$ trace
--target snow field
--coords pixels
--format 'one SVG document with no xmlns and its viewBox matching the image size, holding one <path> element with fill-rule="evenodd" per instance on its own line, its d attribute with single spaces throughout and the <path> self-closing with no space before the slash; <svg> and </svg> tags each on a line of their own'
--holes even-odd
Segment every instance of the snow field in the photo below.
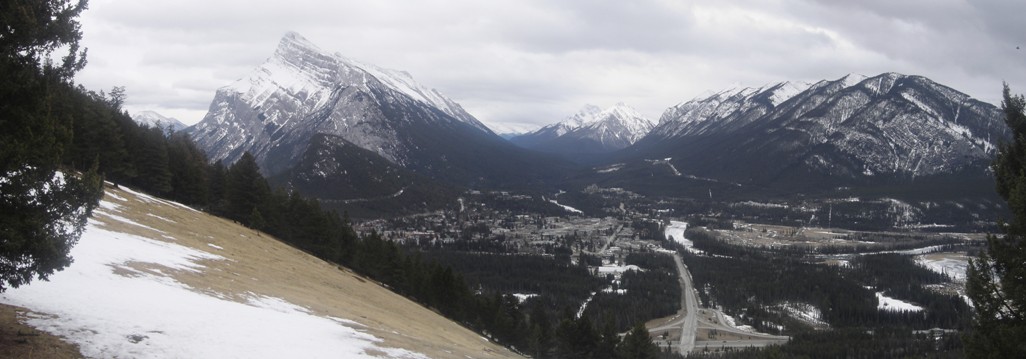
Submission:
<svg viewBox="0 0 1026 359">
<path fill-rule="evenodd" d="M 517 302 L 521 304 L 525 301 L 530 298 L 537 297 L 538 295 L 539 294 L 529 293 L 513 293 L 512 295 L 519 301 Z"/>
<path fill-rule="evenodd" d="M 386 353 L 389 357 L 420 358 L 424 355 L 400 349 L 377 347 L 379 339 L 332 319 L 309 314 L 307 310 L 277 298 L 251 294 L 245 304 L 199 293 L 167 276 L 152 274 L 168 271 L 203 271 L 200 260 L 224 260 L 220 256 L 170 243 L 104 230 L 91 221 L 78 244 L 71 252 L 76 261 L 72 266 L 51 276 L 50 281 L 40 281 L 7 292 L 0 297 L 3 302 L 28 308 L 36 312 L 50 314 L 30 317 L 27 321 L 29 325 L 63 337 L 80 346 L 83 354 L 89 357 L 180 358 L 371 357 L 367 350 Z M 132 263 L 162 268 L 146 271 L 131 268 Z"/>
<path fill-rule="evenodd" d="M 565 210 L 572 213 L 582 214 L 583 212 L 582 211 L 570 206 L 564 205 L 559 203 L 555 200 L 551 200 L 547 200 L 550 202 L 558 206 L 559 206 Z"/>
<path fill-rule="evenodd" d="M 878 301 L 878 309 L 886 311 L 897 312 L 908 311 L 919 312 L 923 310 L 923 308 L 914 304 L 897 299 L 886 296 L 883 292 L 876 292 L 876 296 Z"/>
<path fill-rule="evenodd" d="M 27 325 L 64 338 L 79 347 L 84 356 L 96 358 L 275 358 L 366 357 L 427 358 L 421 354 L 407 350 L 379 346 L 382 340 L 360 329 L 366 327 L 354 321 L 316 315 L 307 309 L 279 298 L 247 292 L 234 296 L 242 301 L 228 300 L 234 295 L 198 290 L 173 278 L 174 273 L 204 274 L 204 261 L 235 261 L 218 255 L 174 243 L 175 238 L 164 232 L 119 215 L 132 216 L 124 210 L 136 210 L 128 200 L 107 190 L 107 195 L 87 224 L 81 237 L 70 253 L 75 260 L 69 267 L 50 276 L 49 281 L 38 281 L 0 294 L 0 302 L 26 308 L 34 312 L 23 319 Z M 183 205 L 154 198 L 122 187 L 123 191 L 135 196 L 139 202 L 194 210 Z M 115 231 L 114 222 L 157 232 L 153 238 Z M 143 214 L 173 224 L 173 220 L 150 213 Z M 224 250 L 220 246 L 207 242 L 211 250 Z"/>
<path fill-rule="evenodd" d="M 928 256 L 917 256 L 915 259 L 916 263 L 921 266 L 937 273 L 944 274 L 952 278 L 955 282 L 964 283 L 966 280 L 966 272 L 968 265 L 968 257 L 963 256 L 939 258 Z"/>
</svg>

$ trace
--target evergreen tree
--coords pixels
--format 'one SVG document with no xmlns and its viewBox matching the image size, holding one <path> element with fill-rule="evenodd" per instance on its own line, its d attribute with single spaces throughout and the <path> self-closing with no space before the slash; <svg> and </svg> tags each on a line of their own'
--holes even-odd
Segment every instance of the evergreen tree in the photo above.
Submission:
<svg viewBox="0 0 1026 359">
<path fill-rule="evenodd" d="M 162 196 L 168 194 L 172 189 L 171 183 L 172 175 L 169 165 L 169 158 L 166 139 L 163 130 L 159 128 L 152 128 L 143 126 L 140 138 L 140 144 L 136 159 L 138 174 L 135 181 L 141 188 L 149 192 Z"/>
<path fill-rule="evenodd" d="M 571 316 L 563 320 L 556 331 L 557 341 L 556 349 L 558 358 L 593 358 L 600 342 L 600 337 L 591 322 L 585 317 L 575 319 Z"/>
<path fill-rule="evenodd" d="M 185 133 L 175 133 L 170 136 L 168 145 L 169 169 L 171 173 L 171 184 L 172 190 L 170 194 L 172 199 L 189 204 L 205 204 L 209 201 L 208 170 L 206 156 L 190 139 Z"/>
<path fill-rule="evenodd" d="M 658 357 L 659 352 L 658 348 L 651 340 L 649 333 L 643 324 L 638 324 L 626 335 L 620 344 L 617 349 L 620 358 L 625 359 L 653 359 Z"/>
<path fill-rule="evenodd" d="M 618 358 L 617 353 L 617 345 L 620 340 L 612 320 L 606 320 L 602 328 L 600 340 L 596 349 L 594 358 L 599 359 L 614 359 Z"/>
<path fill-rule="evenodd" d="M 531 329 L 529 343 L 530 354 L 535 358 L 545 359 L 551 357 L 552 343 L 552 332 L 551 323 L 543 304 L 539 301 L 535 301 L 530 315 Z"/>
<path fill-rule="evenodd" d="M 115 117 L 122 115 L 120 109 L 112 106 L 98 94 L 87 92 L 80 87 L 70 97 L 68 103 L 72 110 L 74 118 L 73 135 L 73 150 L 68 152 L 64 159 L 64 164 L 76 167 L 82 167 L 91 164 L 94 159 L 98 159 L 100 172 L 111 178 L 124 179 L 129 171 L 126 165 L 129 158 L 120 126 Z"/>
<path fill-rule="evenodd" d="M 228 169 L 225 192 L 228 206 L 226 216 L 241 222 L 248 223 L 249 218 L 255 208 L 261 204 L 269 195 L 270 189 L 268 184 L 259 171 L 259 167 L 252 155 L 246 152 L 239 160 Z"/>
<path fill-rule="evenodd" d="M 261 213 L 258 208 L 254 207 L 248 219 L 247 224 L 249 227 L 258 230 L 264 230 L 267 226 L 265 219 Z"/>
<path fill-rule="evenodd" d="M 84 52 L 77 50 L 81 34 L 77 17 L 86 6 L 86 2 L 22 0 L 6 0 L 0 3 L 0 103 L 0 291 L 28 283 L 35 277 L 42 279 L 70 264 L 69 251 L 81 234 L 87 217 L 102 195 L 102 181 L 94 170 L 82 176 L 58 172 L 67 149 L 71 146 L 74 109 L 66 104 L 70 96 L 72 75 L 85 65 Z M 52 62 L 56 50 L 68 50 L 59 63 Z"/>
<path fill-rule="evenodd" d="M 227 169 L 220 160 L 213 164 L 209 170 L 209 176 L 207 185 L 209 196 L 209 207 L 211 212 L 220 215 L 226 215 L 227 209 Z"/>
<path fill-rule="evenodd" d="M 975 307 L 973 331 L 966 337 L 966 352 L 970 357 L 991 358 L 1026 358 L 1026 282 L 1026 201 L 1026 110 L 1026 99 L 1021 95 L 1013 96 L 1005 83 L 1003 94 L 1003 109 L 1007 126 L 1012 130 L 1012 142 L 1000 145 L 993 166 L 999 195 L 1007 201 L 1012 217 L 1003 227 L 1005 234 L 1001 236 L 989 235 L 986 249 L 976 260 L 972 260 L 967 270 L 967 292 Z"/>
</svg>

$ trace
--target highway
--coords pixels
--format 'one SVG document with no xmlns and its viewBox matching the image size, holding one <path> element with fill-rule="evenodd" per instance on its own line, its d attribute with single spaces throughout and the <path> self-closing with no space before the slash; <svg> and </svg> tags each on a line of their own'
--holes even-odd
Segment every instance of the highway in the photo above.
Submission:
<svg viewBox="0 0 1026 359">
<path fill-rule="evenodd" d="M 656 332 L 680 329 L 680 337 L 678 342 L 668 344 L 682 354 L 687 353 L 694 349 L 698 323 L 698 313 L 697 296 L 693 288 L 691 277 L 684 264 L 681 258 L 678 254 L 673 254 L 674 259 L 678 272 L 678 277 L 682 291 L 681 296 L 681 310 L 668 322 L 653 328 L 648 328 L 649 332 Z"/>
<path fill-rule="evenodd" d="M 697 295 L 693 288 L 691 277 L 678 253 L 673 255 L 678 270 L 682 291 L 682 307 L 685 311 L 684 323 L 683 321 L 680 343 L 678 347 L 682 354 L 689 353 L 694 347 L 697 330 L 698 314 Z"/>
<path fill-rule="evenodd" d="M 681 309 L 677 314 L 666 321 L 648 329 L 650 333 L 675 332 L 679 329 L 679 338 L 674 335 L 663 338 L 658 336 L 652 339 L 660 347 L 670 347 L 683 355 L 697 348 L 732 348 L 761 347 L 786 343 L 790 338 L 786 336 L 779 336 L 750 332 L 728 326 L 724 315 L 716 309 L 704 309 L 715 314 L 715 320 L 704 319 L 700 320 L 697 293 L 693 287 L 692 279 L 679 254 L 673 254 L 674 260 L 678 270 L 681 293 Z M 728 333 L 740 336 L 747 337 L 747 339 L 707 340 L 695 341 L 699 327 L 706 329 L 712 329 L 722 333 Z"/>
</svg>

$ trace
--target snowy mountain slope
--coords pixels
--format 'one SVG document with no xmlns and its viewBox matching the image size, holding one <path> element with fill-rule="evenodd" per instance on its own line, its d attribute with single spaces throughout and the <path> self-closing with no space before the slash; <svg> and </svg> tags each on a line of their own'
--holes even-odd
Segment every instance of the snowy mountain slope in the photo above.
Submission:
<svg viewBox="0 0 1026 359">
<path fill-rule="evenodd" d="M 132 115 L 131 118 L 138 123 L 142 125 L 147 125 L 151 127 L 165 128 L 169 125 L 175 132 L 189 127 L 175 118 L 167 117 L 153 111 L 141 111 Z"/>
<path fill-rule="evenodd" d="M 533 132 L 512 138 L 511 142 L 526 148 L 563 154 L 586 153 L 605 153 L 628 147 L 647 134 L 655 126 L 652 122 L 624 103 L 619 103 L 605 110 L 592 105 L 587 105 L 578 112 L 563 121 L 547 126 Z"/>
<path fill-rule="evenodd" d="M 209 112 L 193 131 L 194 139 L 215 159 L 231 163 L 247 149 L 261 161 L 275 148 L 284 143 L 303 142 L 314 133 L 327 133 L 341 136 L 394 162 L 403 164 L 409 149 L 400 139 L 396 124 L 378 109 L 376 102 L 382 101 L 415 103 L 439 111 L 425 121 L 467 124 L 484 132 L 490 131 L 452 101 L 415 83 L 408 74 L 361 64 L 338 55 L 329 55 L 296 33 L 290 32 L 282 38 L 273 56 L 246 77 L 218 90 Z M 301 150 L 293 149 L 291 155 Z"/>
<path fill-rule="evenodd" d="M 516 357 L 513 353 L 444 318 L 353 273 L 307 255 L 263 234 L 177 204 L 123 189 L 110 189 L 72 253 L 76 262 L 47 280 L 7 291 L 0 296 L 0 302 L 24 307 L 40 314 L 26 318 L 27 325 L 61 336 L 78 346 L 86 357 L 191 358 L 235 357 L 257 358 L 306 357 L 395 357 L 399 358 L 450 357 Z"/>
<path fill-rule="evenodd" d="M 433 90 L 418 84 L 405 72 L 383 69 L 351 60 L 340 55 L 327 53 L 295 33 L 288 33 L 281 40 L 273 56 L 246 77 L 218 90 L 204 119 L 189 130 L 195 140 L 211 159 L 232 163 L 246 150 L 253 154 L 266 174 L 273 175 L 284 172 L 306 152 L 312 138 L 319 134 L 335 136 L 375 153 L 391 163 L 429 176 L 450 180 L 462 185 L 479 182 L 483 178 L 518 178 L 534 173 L 525 168 L 546 164 L 545 160 L 522 155 L 522 151 L 496 135 L 453 101 Z"/>
<path fill-rule="evenodd" d="M 837 80 L 806 84 L 783 83 L 761 87 L 730 90 L 682 103 L 667 110 L 651 133 L 629 150 L 626 156 L 636 158 L 669 158 L 682 172 L 744 184 L 821 183 L 821 187 L 863 183 L 911 183 L 917 179 L 962 176 L 984 179 L 996 142 L 1009 136 L 997 108 L 923 77 L 886 73 L 871 77 L 848 75 Z"/>
</svg>

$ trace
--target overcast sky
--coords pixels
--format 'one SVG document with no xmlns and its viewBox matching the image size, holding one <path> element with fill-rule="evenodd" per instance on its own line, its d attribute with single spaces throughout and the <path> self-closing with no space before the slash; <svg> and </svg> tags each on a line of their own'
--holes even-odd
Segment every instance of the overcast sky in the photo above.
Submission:
<svg viewBox="0 0 1026 359">
<path fill-rule="evenodd" d="M 242 77 L 271 56 L 282 35 L 294 30 L 320 47 L 366 63 L 410 72 L 418 81 L 461 103 L 472 114 L 497 131 L 530 129 L 561 120 L 587 103 L 605 107 L 623 101 L 655 121 L 667 107 L 708 93 L 738 86 L 754 87 L 776 82 L 836 79 L 852 72 L 872 76 L 886 71 L 922 75 L 988 102 L 999 104 L 1002 80 L 1008 82 L 1016 93 L 1026 93 L 1026 1 L 1012 0 L 878 0 L 856 1 L 810 0 L 693 1 L 625 0 L 604 1 L 464 0 L 255 1 L 247 0 L 90 0 L 90 9 L 83 14 L 84 45 L 89 48 L 88 64 L 76 80 L 92 90 L 127 86 L 129 111 L 153 110 L 191 124 L 202 119 L 217 89 Z"/>
</svg>

